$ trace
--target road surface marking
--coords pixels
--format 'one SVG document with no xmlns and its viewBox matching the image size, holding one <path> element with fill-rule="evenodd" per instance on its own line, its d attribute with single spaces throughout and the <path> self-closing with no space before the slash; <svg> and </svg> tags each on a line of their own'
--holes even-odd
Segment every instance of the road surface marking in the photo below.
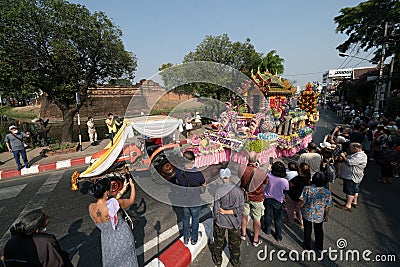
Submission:
<svg viewBox="0 0 400 267">
<path fill-rule="evenodd" d="M 179 232 L 179 230 L 183 228 L 182 222 L 177 223 L 179 224 L 173 226 L 162 233 L 158 236 L 155 237 L 136 249 L 136 255 L 138 256 L 151 249 L 155 247 L 164 241 L 165 241 Z M 203 208 L 201 209 L 200 216 L 201 217 L 206 214 L 210 212 L 210 207 L 207 208 L 209 209 Z"/>
<path fill-rule="evenodd" d="M 39 189 L 22 211 L 12 224 L 9 227 L 9 228 L 17 222 L 21 216 L 27 213 L 36 209 L 40 209 L 44 207 L 46 203 L 48 198 L 46 196 L 44 199 L 43 195 L 44 191 L 46 193 L 52 192 L 48 190 L 50 188 L 54 189 L 57 184 L 63 176 L 64 172 L 57 172 L 59 173 L 54 173 L 50 175 L 49 176 L 45 182 Z M 3 247 L 7 241 L 10 237 L 11 236 L 9 231 L 7 231 L 0 240 L 0 247 Z M 54 182 L 56 184 L 53 186 Z"/>
<path fill-rule="evenodd" d="M 42 194 L 52 192 L 55 188 L 62 177 L 63 172 L 59 175 L 53 175 L 55 174 L 50 175 L 48 179 L 46 181 L 41 187 L 38 191 L 37 194 Z"/>
<path fill-rule="evenodd" d="M 20 185 L 8 187 L 0 189 L 0 200 L 2 200 L 15 197 L 25 188 L 27 184 L 22 184 L 24 185 Z"/>
</svg>

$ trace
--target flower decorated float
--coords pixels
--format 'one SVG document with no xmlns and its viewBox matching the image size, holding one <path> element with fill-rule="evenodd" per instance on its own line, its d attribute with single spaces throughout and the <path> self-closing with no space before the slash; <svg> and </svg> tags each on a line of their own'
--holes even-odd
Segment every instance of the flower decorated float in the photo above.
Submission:
<svg viewBox="0 0 400 267">
<path fill-rule="evenodd" d="M 313 86 L 310 82 L 306 84 L 306 89 L 300 93 L 300 99 L 299 104 L 300 108 L 306 112 L 308 119 L 311 123 L 316 123 L 319 119 L 319 113 L 317 110 L 319 93 L 318 93 L 313 90 Z"/>
<path fill-rule="evenodd" d="M 272 158 L 283 156 L 292 156 L 310 143 L 314 125 L 306 125 L 306 121 L 310 118 L 305 110 L 295 107 L 291 108 L 289 98 L 294 95 L 295 90 L 287 80 L 283 81 L 278 77 L 267 72 L 263 73 L 258 72 L 254 76 L 253 72 L 251 78 L 256 86 L 251 86 L 251 81 L 242 84 L 237 92 L 243 96 L 244 104 L 236 106 L 229 102 L 226 103 L 226 110 L 219 115 L 219 120 L 213 124 L 211 128 L 199 136 L 196 136 L 190 140 L 191 145 L 184 149 L 194 151 L 196 157 L 195 166 L 200 167 L 219 163 L 230 160 L 241 164 L 246 164 L 248 152 L 253 151 L 257 152 L 260 164 L 266 164 Z"/>
</svg>

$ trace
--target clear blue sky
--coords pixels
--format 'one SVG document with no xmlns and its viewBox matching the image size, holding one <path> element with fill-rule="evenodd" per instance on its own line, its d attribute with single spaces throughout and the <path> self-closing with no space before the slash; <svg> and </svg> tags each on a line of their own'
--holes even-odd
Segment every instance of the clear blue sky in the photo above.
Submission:
<svg viewBox="0 0 400 267">
<path fill-rule="evenodd" d="M 356 0 L 283 0 L 278 1 L 260 0 L 196 0 L 74 0 L 69 2 L 82 4 L 92 11 L 103 11 L 123 30 L 123 39 L 126 49 L 133 52 L 138 57 L 138 65 L 135 81 L 149 78 L 156 73 L 162 64 L 170 62 L 174 64 L 182 63 L 183 58 L 188 52 L 193 51 L 206 35 L 220 35 L 226 32 L 232 41 L 244 42 L 248 36 L 257 51 L 265 54 L 272 50 L 276 50 L 278 55 L 285 60 L 284 65 L 285 69 L 283 77 L 297 81 L 295 85 L 303 86 L 309 81 L 322 81 L 322 74 L 329 69 L 335 69 L 339 67 L 361 67 L 370 66 L 368 62 L 354 59 L 350 61 L 338 56 L 338 52 L 335 48 L 346 39 L 345 35 L 335 33 L 336 26 L 333 19 L 343 7 L 353 7 L 364 1 Z M 365 57 L 369 54 L 353 51 L 349 51 L 353 55 Z"/>
</svg>

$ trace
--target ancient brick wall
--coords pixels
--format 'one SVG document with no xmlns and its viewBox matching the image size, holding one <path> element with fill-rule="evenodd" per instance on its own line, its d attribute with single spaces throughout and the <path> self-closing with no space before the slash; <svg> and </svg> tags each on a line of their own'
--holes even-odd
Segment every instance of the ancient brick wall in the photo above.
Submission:
<svg viewBox="0 0 400 267">
<path fill-rule="evenodd" d="M 148 114 L 151 109 L 163 109 L 176 107 L 183 102 L 192 99 L 192 95 L 179 95 L 172 92 L 167 93 L 163 87 L 150 80 L 143 82 L 140 86 L 136 85 L 131 87 L 99 87 L 95 89 L 90 89 L 89 92 L 90 97 L 88 102 L 83 105 L 80 110 L 80 116 L 84 118 L 90 115 L 96 118 L 105 118 L 109 112 L 111 112 L 121 117 L 125 115 L 129 105 L 128 116 L 138 115 L 142 112 Z M 41 117 L 46 118 L 62 118 L 61 110 L 54 104 L 48 103 L 44 96 L 40 99 L 41 107 Z"/>
<path fill-rule="evenodd" d="M 109 112 L 117 115 L 121 117 L 125 115 L 126 110 L 133 96 L 113 96 L 111 97 L 91 97 L 89 101 L 82 106 L 80 110 L 80 115 L 82 118 L 92 116 L 95 118 L 105 118 Z M 41 107 L 41 117 L 46 118 L 62 118 L 62 114 L 58 107 L 54 104 L 50 103 L 43 99 Z M 145 104 L 145 99 L 141 96 L 135 96 L 136 100 L 142 104 L 138 105 L 132 105 L 129 107 L 139 107 Z M 140 113 L 141 109 L 135 109 L 136 112 Z"/>
</svg>

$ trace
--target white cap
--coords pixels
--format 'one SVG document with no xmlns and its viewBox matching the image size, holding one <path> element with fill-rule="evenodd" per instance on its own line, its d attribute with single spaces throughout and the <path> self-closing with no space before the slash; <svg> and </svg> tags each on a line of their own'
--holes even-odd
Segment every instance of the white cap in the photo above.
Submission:
<svg viewBox="0 0 400 267">
<path fill-rule="evenodd" d="M 320 143 L 320 147 L 322 148 L 326 148 L 331 149 L 332 148 L 330 143 L 328 142 L 322 142 L 324 143 Z"/>
<path fill-rule="evenodd" d="M 349 140 L 342 136 L 337 136 L 336 139 L 338 143 L 345 143 L 349 141 Z"/>
<path fill-rule="evenodd" d="M 225 178 L 230 178 L 231 176 L 231 172 L 229 168 L 225 168 L 227 169 L 220 169 L 220 177 L 224 179 Z"/>
<path fill-rule="evenodd" d="M 18 128 L 14 125 L 11 125 L 10 127 L 9 125 L 9 129 L 10 131 L 15 128 L 15 129 Z"/>
</svg>

